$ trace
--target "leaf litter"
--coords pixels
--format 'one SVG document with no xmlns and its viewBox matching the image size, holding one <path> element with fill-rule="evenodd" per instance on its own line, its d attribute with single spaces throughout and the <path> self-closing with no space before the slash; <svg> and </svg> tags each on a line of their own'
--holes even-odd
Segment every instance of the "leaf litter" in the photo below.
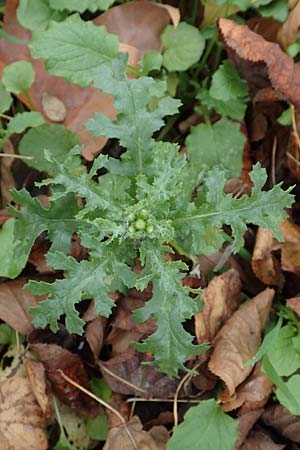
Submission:
<svg viewBox="0 0 300 450">
<path fill-rule="evenodd" d="M 79 339 L 62 327 L 55 333 L 33 329 L 30 308 L 35 307 L 41 299 L 22 289 L 28 277 L 48 275 L 50 280 L 63 278 L 61 271 L 48 268 L 44 255 L 50 247 L 37 243 L 31 252 L 23 275 L 12 281 L 2 280 L 0 291 L 0 350 L 5 367 L 8 355 L 14 355 L 14 366 L 1 368 L 5 377 L 1 378 L 0 427 L 3 449 L 48 449 L 49 426 L 57 439 L 57 424 L 61 419 L 66 432 L 68 448 L 97 448 L 89 434 L 100 426 L 94 420 L 101 418 L 101 439 L 105 450 L 181 450 L 282 449 L 292 442 L 299 443 L 299 418 L 272 398 L 272 393 L 283 385 L 268 374 L 265 360 L 252 366 L 246 363 L 260 351 L 272 327 L 279 296 L 285 296 L 283 317 L 293 324 L 293 345 L 298 352 L 298 337 L 296 324 L 299 316 L 299 222 L 296 218 L 297 207 L 293 207 L 287 220 L 279 226 L 285 242 L 279 242 L 267 228 L 251 228 L 245 235 L 248 255 L 226 255 L 225 250 L 194 260 L 193 275 L 198 273 L 197 265 L 200 261 L 201 279 L 186 281 L 190 288 L 204 287 L 203 293 L 194 292 L 189 295 L 204 302 L 202 311 L 194 313 L 184 326 L 194 331 L 199 344 L 210 342 L 212 346 L 202 356 L 191 355 L 185 366 L 192 371 L 179 391 L 179 379 L 160 372 L 156 366 L 150 366 L 152 352 L 140 353 L 131 347 L 132 342 L 142 340 L 156 331 L 156 324 L 152 316 L 140 324 L 132 319 L 133 311 L 146 306 L 151 295 L 152 284 L 143 283 L 144 291 L 128 290 L 112 297 L 116 305 L 112 318 L 96 317 L 94 305 L 80 311 L 87 322 L 83 337 Z M 227 191 L 238 197 L 251 187 L 249 172 L 253 163 L 260 159 L 274 177 L 289 184 L 299 181 L 298 165 L 299 137 L 296 130 L 287 126 L 278 151 L 287 148 L 281 162 L 268 143 L 268 128 L 272 112 L 276 120 L 283 101 L 294 106 L 296 122 L 300 100 L 300 74 L 298 64 L 285 52 L 299 37 L 298 2 L 294 6 L 281 24 L 260 20 L 253 31 L 226 18 L 218 20 L 219 32 L 229 59 L 249 85 L 250 107 L 255 113 L 250 127 L 247 118 L 240 119 L 244 130 L 243 174 L 226 185 Z M 111 96 L 91 87 L 82 88 L 47 73 L 41 62 L 32 58 L 26 44 L 13 44 L 1 37 L 0 46 L 1 70 L 12 61 L 29 60 L 35 69 L 36 79 L 29 91 L 34 108 L 42 113 L 48 123 L 62 123 L 86 145 L 82 155 L 91 162 L 108 141 L 102 136 L 94 138 L 81 126 L 96 110 L 112 119 L 116 118 Z M 170 5 L 159 5 L 145 1 L 133 1 L 112 8 L 93 19 L 96 25 L 106 25 L 108 31 L 119 35 L 121 50 L 129 52 L 129 63 L 138 71 L 138 62 L 147 51 L 163 52 L 162 34 L 170 22 L 177 28 L 180 18 L 178 9 Z M 11 201 L 10 188 L 20 184 L 12 161 L 1 161 L 1 208 Z M 21 26 L 16 19 L 17 1 L 7 0 L 3 30 L 19 39 L 28 40 L 31 33 Z M 199 7 L 196 15 L 204 16 L 204 23 L 216 23 L 217 11 L 225 12 L 210 0 L 203 10 Z M 88 251 L 74 234 L 71 252 L 76 261 L 86 260 Z M 178 400 L 180 425 L 173 430 L 170 420 L 174 398 Z M 183 134 L 204 118 L 193 112 L 189 117 L 183 117 L 182 123 L 188 124 Z M 221 439 L 206 434 L 207 419 L 211 427 L 211 417 Z M 4 144 L 4 153 L 15 153 L 18 146 L 14 139 Z M 74 426 L 81 428 L 86 436 L 85 443 L 72 436 Z M 59 399 L 60 418 L 53 415 L 52 396 Z M 93 393 L 112 407 L 106 411 L 92 398 Z M 265 40 L 257 33 L 271 36 L 283 47 Z M 28 98 L 21 93 L 16 96 L 31 110 Z M 231 12 L 240 12 L 240 2 L 236 0 Z M 24 335 L 30 350 L 19 347 Z M 85 389 L 85 393 L 69 382 L 64 375 Z M 213 277 L 216 266 L 226 269 Z M 105 434 L 103 423 L 108 423 L 108 434 Z M 11 216 L 3 214 L 3 224 Z M 178 253 L 168 258 L 181 258 Z M 8 344 L 13 349 L 4 351 Z M 273 123 L 272 130 L 279 131 Z M 148 425 L 156 421 L 158 426 Z"/>
</svg>

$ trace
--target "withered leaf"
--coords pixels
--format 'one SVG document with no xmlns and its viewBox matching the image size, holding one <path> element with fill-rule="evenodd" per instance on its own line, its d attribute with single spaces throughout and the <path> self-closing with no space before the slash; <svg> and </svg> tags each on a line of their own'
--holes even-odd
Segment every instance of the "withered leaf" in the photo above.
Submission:
<svg viewBox="0 0 300 450">
<path fill-rule="evenodd" d="M 252 366 L 244 366 L 245 362 L 252 358 L 257 353 L 261 340 L 261 333 L 267 321 L 274 295 L 274 290 L 267 288 L 257 296 L 242 305 L 225 324 L 215 338 L 213 342 L 214 349 L 209 362 L 209 369 L 223 380 L 230 395 L 233 395 L 237 386 L 243 382 L 252 370 Z"/>
<path fill-rule="evenodd" d="M 280 229 L 284 239 L 284 242 L 278 244 L 275 248 L 281 248 L 281 263 L 283 270 L 295 273 L 300 273 L 300 227 L 288 220 L 286 220 L 280 225 Z"/>
<path fill-rule="evenodd" d="M 300 297 L 295 297 L 286 300 L 286 304 L 299 316 L 300 316 Z"/>
<path fill-rule="evenodd" d="M 86 372 L 82 362 L 79 356 L 57 345 L 51 344 L 31 344 L 31 348 L 35 351 L 39 359 L 43 364 L 45 368 L 48 380 L 51 382 L 53 391 L 58 398 L 69 406 L 78 410 L 82 415 L 93 416 L 98 413 L 98 407 L 95 401 L 64 379 L 60 371 L 60 370 L 71 379 L 84 388 L 89 389 L 89 385 Z"/>
<path fill-rule="evenodd" d="M 265 410 L 262 417 L 263 420 L 266 425 L 275 429 L 281 434 L 285 437 L 295 442 L 300 443 L 300 417 L 293 415 L 283 406 L 278 404 L 274 404 Z"/>
<path fill-rule="evenodd" d="M 274 240 L 273 235 L 271 231 L 267 229 L 259 227 L 257 233 L 256 238 L 255 245 L 252 258 L 252 269 L 256 276 L 260 280 L 267 285 L 272 285 L 282 287 L 283 283 L 283 276 L 281 268 L 279 263 L 272 253 L 274 245 Z"/>
<path fill-rule="evenodd" d="M 300 2 L 298 1 L 290 12 L 287 19 L 282 25 L 278 31 L 277 36 L 278 41 L 282 47 L 286 50 L 291 44 L 295 43 L 299 36 L 300 26 Z"/>
<path fill-rule="evenodd" d="M 100 364 L 100 368 L 103 376 L 110 387 L 113 391 L 121 394 L 148 397 L 170 398 L 174 396 L 176 389 L 177 383 L 176 379 L 168 376 L 158 371 L 157 367 L 142 364 L 147 361 L 147 355 L 137 352 L 132 348 L 125 352 L 120 354 Z M 104 369 L 107 369 L 118 377 L 118 379 Z M 121 383 L 120 378 L 126 381 Z"/>
<path fill-rule="evenodd" d="M 127 424 L 127 431 L 124 424 L 117 428 L 110 429 L 105 445 L 102 450 L 133 450 L 137 447 L 140 450 L 165 450 L 165 446 L 169 438 L 169 431 L 163 426 L 154 427 L 149 431 L 144 431 L 140 419 L 135 415 Z M 128 430 L 134 440 L 136 447 L 134 445 L 128 434 Z"/>
<path fill-rule="evenodd" d="M 26 335 L 32 330 L 32 324 L 31 326 L 32 317 L 28 312 L 29 308 L 36 306 L 36 301 L 33 295 L 29 292 L 22 289 L 27 280 L 23 278 L 18 278 L 17 280 L 1 283 L 0 290 L 0 318 L 8 324 L 19 333 Z"/>
<path fill-rule="evenodd" d="M 46 431 L 46 423 L 41 410 L 32 392 L 30 383 L 26 378 L 15 376 L 4 381 L 0 382 L 0 422 L 1 450 L 46 450 L 48 447 L 48 441 Z"/>
<path fill-rule="evenodd" d="M 273 385 L 272 381 L 268 378 L 266 374 L 260 370 L 262 364 L 257 364 L 250 375 L 237 389 L 232 399 L 226 392 L 226 391 L 219 397 L 223 403 L 221 408 L 226 412 L 236 409 L 242 406 L 241 411 L 242 414 L 252 410 L 256 410 L 263 407 L 267 402 L 272 391 Z"/>
<path fill-rule="evenodd" d="M 254 91 L 271 86 L 281 99 L 288 101 L 296 106 L 300 106 L 300 67 L 294 63 L 293 59 L 283 52 L 278 45 L 267 41 L 244 25 L 240 25 L 230 20 L 221 18 L 218 22 L 219 30 L 230 59 L 233 61 L 243 78 L 247 80 L 252 91 Z"/>
<path fill-rule="evenodd" d="M 4 208 L 12 199 L 11 195 L 9 189 L 16 188 L 16 184 L 13 176 L 12 169 L 12 164 L 14 160 L 13 155 L 15 155 L 14 148 L 11 141 L 7 140 L 4 144 L 2 148 L 2 153 L 6 155 L 12 155 L 11 159 L 8 157 L 0 158 L 0 178 L 1 200 L 1 204 Z"/>
<path fill-rule="evenodd" d="M 276 444 L 267 434 L 262 431 L 252 431 L 240 449 L 241 450 L 281 450 L 285 448 L 286 446 L 285 444 L 281 445 L 282 444 Z"/>
<path fill-rule="evenodd" d="M 240 291 L 241 287 L 241 284 L 238 271 L 232 268 L 221 275 L 214 277 L 205 290 L 201 298 L 203 300 L 204 304 L 202 312 L 195 315 L 195 331 L 198 343 L 209 342 L 213 339 L 221 327 L 238 307 L 242 299 Z"/>
<path fill-rule="evenodd" d="M 263 408 L 252 411 L 250 411 L 244 414 L 238 416 L 238 440 L 236 441 L 235 448 L 234 450 L 239 450 L 241 446 L 245 440 L 248 434 L 262 414 L 263 412 Z"/>
</svg>

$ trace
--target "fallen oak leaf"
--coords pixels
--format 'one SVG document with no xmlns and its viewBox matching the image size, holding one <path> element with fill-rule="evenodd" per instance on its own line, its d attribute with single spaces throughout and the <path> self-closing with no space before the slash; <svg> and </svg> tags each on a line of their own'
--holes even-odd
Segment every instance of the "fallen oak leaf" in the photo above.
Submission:
<svg viewBox="0 0 300 450">
<path fill-rule="evenodd" d="M 275 293 L 273 289 L 267 288 L 255 297 L 242 305 L 225 324 L 212 342 L 214 349 L 209 362 L 208 366 L 211 372 L 221 378 L 225 384 L 230 396 L 234 394 L 237 386 L 245 380 L 252 370 L 252 366 L 246 366 L 245 363 L 257 353 L 261 340 L 261 333 L 267 322 L 271 306 Z"/>
<path fill-rule="evenodd" d="M 244 79 L 246 79 L 251 88 L 256 91 L 270 85 L 279 96 L 284 100 L 288 101 L 296 106 L 300 106 L 300 67 L 294 63 L 293 59 L 283 52 L 278 45 L 267 41 L 244 25 L 240 25 L 230 20 L 221 18 L 218 22 L 219 31 L 230 59 L 232 60 Z"/>
</svg>

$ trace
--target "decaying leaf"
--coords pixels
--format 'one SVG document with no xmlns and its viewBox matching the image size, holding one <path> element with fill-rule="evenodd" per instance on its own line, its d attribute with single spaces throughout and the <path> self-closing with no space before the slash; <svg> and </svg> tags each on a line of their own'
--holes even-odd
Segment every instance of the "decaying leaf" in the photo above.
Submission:
<svg viewBox="0 0 300 450">
<path fill-rule="evenodd" d="M 138 352 L 131 348 L 127 351 L 107 361 L 101 363 L 100 367 L 103 376 L 110 387 L 113 391 L 121 394 L 147 397 L 170 398 L 174 396 L 176 389 L 177 383 L 176 379 L 168 376 L 158 371 L 157 367 L 142 364 L 147 361 L 147 355 Z M 104 369 L 107 369 L 119 378 L 116 378 Z M 120 378 L 126 382 L 120 381 Z"/>
<path fill-rule="evenodd" d="M 238 432 L 238 440 L 236 441 L 235 448 L 234 450 L 239 450 L 246 438 L 248 434 L 262 414 L 264 409 L 260 408 L 262 409 L 253 410 L 241 415 L 239 415 Z"/>
<path fill-rule="evenodd" d="M 226 412 L 242 407 L 239 413 L 243 414 L 253 410 L 256 410 L 263 407 L 268 400 L 272 392 L 273 384 L 266 374 L 260 370 L 261 364 L 256 364 L 256 365 L 249 377 L 237 388 L 233 398 L 230 397 L 226 391 L 220 396 L 222 403 L 222 409 Z"/>
<path fill-rule="evenodd" d="M 242 299 L 240 292 L 241 286 L 239 275 L 235 269 L 231 269 L 223 274 L 215 277 L 211 281 L 201 297 L 204 303 L 204 306 L 202 312 L 195 315 L 195 331 L 198 343 L 209 342 L 213 339 L 221 327 L 238 307 Z"/>
<path fill-rule="evenodd" d="M 282 435 L 286 438 L 298 443 L 300 443 L 300 417 L 293 415 L 283 406 L 278 404 L 274 404 L 269 406 L 264 412 L 262 416 L 262 419 L 267 426 L 275 429 Z"/>
<path fill-rule="evenodd" d="M 300 297 L 295 297 L 286 300 L 286 304 L 299 316 L 300 316 Z"/>
<path fill-rule="evenodd" d="M 273 235 L 271 231 L 267 229 L 259 227 L 257 232 L 255 245 L 252 257 L 252 269 L 255 274 L 264 284 L 277 286 L 281 288 L 283 284 L 283 277 L 281 268 L 279 263 L 272 253 L 274 246 L 274 240 Z"/>
<path fill-rule="evenodd" d="M 154 427 L 148 432 L 144 431 L 140 419 L 135 415 L 127 424 L 127 430 L 123 424 L 119 427 L 110 429 L 107 440 L 102 450 L 134 450 L 138 448 L 140 450 L 164 450 L 169 437 L 169 431 L 163 426 Z M 131 438 L 128 436 L 130 432 Z M 136 446 L 134 446 L 133 439 L 134 441 Z"/>
<path fill-rule="evenodd" d="M 283 445 L 274 443 L 274 442 L 267 434 L 262 431 L 258 431 L 254 430 L 256 431 L 252 431 L 240 449 L 241 450 L 280 450 L 284 449 L 286 446 L 284 443 Z"/>
<path fill-rule="evenodd" d="M 284 239 L 284 242 L 277 244 L 274 248 L 281 248 L 281 263 L 283 270 L 295 273 L 300 273 L 300 227 L 288 220 L 286 220 L 281 224 L 280 229 Z"/>
<path fill-rule="evenodd" d="M 219 19 L 218 24 L 221 36 L 223 40 L 230 59 L 231 59 L 244 79 L 246 79 L 253 94 L 259 90 L 271 86 L 281 99 L 288 101 L 296 106 L 300 106 L 300 67 L 294 63 L 293 59 L 283 52 L 278 45 L 267 41 L 244 25 L 240 25 L 228 19 Z"/>
<path fill-rule="evenodd" d="M 46 450 L 48 447 L 48 441 L 46 431 L 46 423 L 41 410 L 32 391 L 30 382 L 25 378 L 18 376 L 14 376 L 4 381 L 0 382 L 0 422 L 1 450 Z"/>
<path fill-rule="evenodd" d="M 209 369 L 223 380 L 230 395 L 233 395 L 237 386 L 243 382 L 252 370 L 252 366 L 244 366 L 245 362 L 252 358 L 257 353 L 261 340 L 261 333 L 268 319 L 269 314 L 274 295 L 274 290 L 267 288 L 257 296 L 245 303 L 235 312 L 218 333 L 213 342 L 214 349 L 209 362 Z"/>
<path fill-rule="evenodd" d="M 32 316 L 28 313 L 28 309 L 36 306 L 36 301 L 34 297 L 30 292 L 23 290 L 23 287 L 27 280 L 23 278 L 19 278 L 16 280 L 2 283 L 0 289 L 0 318 L 8 324 L 19 333 L 26 335 L 32 330 Z"/>
<path fill-rule="evenodd" d="M 94 400 L 93 400 L 77 388 L 66 381 L 63 377 L 60 371 L 61 371 L 71 379 L 84 388 L 89 389 L 89 385 L 87 375 L 85 369 L 79 356 L 57 345 L 51 344 L 31 344 L 31 348 L 33 349 L 44 366 L 46 371 L 47 378 L 51 382 L 53 391 L 58 398 L 63 402 L 81 412 L 82 415 L 93 416 L 98 413 L 98 407 Z"/>
</svg>

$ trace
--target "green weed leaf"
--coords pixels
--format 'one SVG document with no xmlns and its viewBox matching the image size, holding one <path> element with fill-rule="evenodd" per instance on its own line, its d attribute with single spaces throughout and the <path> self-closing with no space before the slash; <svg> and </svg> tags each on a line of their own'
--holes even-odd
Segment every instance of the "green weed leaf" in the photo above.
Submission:
<svg viewBox="0 0 300 450">
<path fill-rule="evenodd" d="M 175 29 L 172 25 L 167 26 L 161 36 L 162 42 L 164 46 L 163 59 L 163 65 L 170 71 L 185 71 L 192 65 L 199 61 L 204 49 L 205 43 L 205 39 L 197 28 L 182 21 Z"/>
<path fill-rule="evenodd" d="M 171 450 L 232 450 L 237 439 L 238 435 L 237 431 L 238 421 L 225 414 L 214 399 L 204 401 L 200 402 L 198 406 L 191 407 L 185 415 L 184 420 L 180 425 L 174 428 L 173 434 L 167 444 L 166 450 Z"/>
<path fill-rule="evenodd" d="M 4 223 L 0 229 L 0 277 L 4 277 L 13 279 L 17 277 L 25 266 L 27 261 L 31 246 L 25 245 L 19 240 L 23 237 L 17 235 L 14 231 L 15 223 L 16 219 L 12 218 Z"/>
<path fill-rule="evenodd" d="M 18 133 L 19 134 L 26 130 L 27 128 L 36 127 L 40 126 L 40 125 L 44 124 L 44 119 L 42 115 L 40 113 L 36 112 L 24 112 L 22 113 L 18 113 L 14 115 L 14 116 L 9 122 L 7 126 L 7 131 L 10 135 L 14 133 Z"/>
<path fill-rule="evenodd" d="M 5 112 L 10 108 L 12 101 L 12 97 L 10 94 L 5 88 L 2 82 L 0 82 L 0 113 L 4 113 Z"/>
<path fill-rule="evenodd" d="M 271 363 L 279 376 L 288 376 L 292 374 L 300 368 L 300 354 L 295 348 L 293 344 L 293 339 L 296 335 L 296 332 L 294 328 L 291 324 L 288 324 L 280 330 L 276 340 L 273 343 L 272 347 L 268 351 L 268 356 Z"/>
<path fill-rule="evenodd" d="M 31 86 L 35 78 L 35 73 L 31 63 L 26 61 L 18 61 L 12 63 L 8 65 L 3 69 L 2 78 L 2 82 L 6 89 L 8 91 L 16 94 L 27 91 Z"/>
<path fill-rule="evenodd" d="M 53 10 L 49 4 L 49 0 L 20 0 L 17 10 L 17 18 L 20 24 L 25 28 L 27 28 L 33 31 L 44 30 L 48 27 L 51 20 L 58 21 L 63 20 L 66 16 L 66 11 L 60 12 Z"/>
<path fill-rule="evenodd" d="M 44 171 L 51 175 L 55 175 L 57 172 L 57 164 L 53 164 L 51 160 L 55 159 L 59 165 L 63 163 L 71 149 L 78 144 L 78 138 L 76 134 L 66 129 L 63 125 L 50 124 L 43 124 L 28 131 L 19 144 L 19 151 L 21 155 L 34 157 L 34 159 L 25 161 L 27 164 L 41 171 Z M 48 160 L 45 156 L 45 150 L 47 150 Z"/>
<path fill-rule="evenodd" d="M 89 22 L 85 22 L 76 16 L 72 16 L 62 23 L 52 22 L 47 30 L 42 32 L 36 32 L 33 36 L 31 44 L 29 45 L 33 58 L 42 58 L 46 60 L 46 68 L 48 72 L 54 75 L 63 77 L 71 83 L 77 83 L 82 86 L 86 86 L 94 79 L 95 73 L 95 69 L 100 67 L 103 63 L 110 63 L 116 57 L 118 50 L 118 40 L 117 36 L 107 33 L 104 26 L 96 26 Z"/>
<path fill-rule="evenodd" d="M 76 11 L 80 13 L 84 12 L 85 10 L 89 10 L 92 12 L 99 10 L 106 11 L 116 0 L 50 0 L 50 4 L 51 8 L 55 9 L 60 10 Z"/>
<path fill-rule="evenodd" d="M 187 151 L 194 169 L 198 171 L 206 171 L 216 166 L 226 169 L 229 178 L 237 177 L 241 174 L 243 150 L 246 139 L 245 135 L 240 130 L 240 124 L 231 121 L 225 117 L 213 124 L 201 124 L 191 128 L 191 132 L 186 140 Z"/>
</svg>

